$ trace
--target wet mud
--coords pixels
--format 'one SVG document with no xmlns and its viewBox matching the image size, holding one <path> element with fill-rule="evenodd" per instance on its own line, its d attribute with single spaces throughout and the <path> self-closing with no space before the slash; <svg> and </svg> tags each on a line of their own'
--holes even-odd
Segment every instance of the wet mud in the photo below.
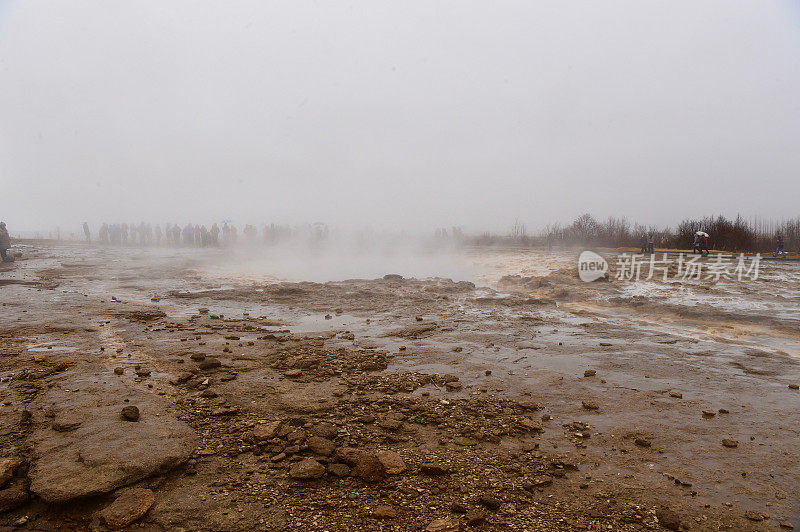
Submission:
<svg viewBox="0 0 800 532">
<path fill-rule="evenodd" d="M 758 281 L 715 282 L 616 281 L 580 282 L 572 253 L 548 254 L 519 250 L 463 250 L 464 277 L 404 278 L 402 265 L 376 279 L 321 282 L 281 280 L 281 275 L 241 275 L 225 265 L 236 260 L 236 250 L 127 249 L 45 244 L 27 246 L 19 260 L 0 269 L 0 482 L 0 526 L 28 529 L 271 530 L 765 530 L 799 525 L 800 428 L 800 267 L 793 263 L 764 264 Z"/>
</svg>

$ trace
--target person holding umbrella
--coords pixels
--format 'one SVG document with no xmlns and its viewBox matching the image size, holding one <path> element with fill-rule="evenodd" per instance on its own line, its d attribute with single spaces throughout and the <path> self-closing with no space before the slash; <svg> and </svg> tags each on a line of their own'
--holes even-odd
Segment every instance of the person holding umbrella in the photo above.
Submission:
<svg viewBox="0 0 800 532">
<path fill-rule="evenodd" d="M 692 253 L 698 252 L 702 255 L 704 249 L 706 254 L 710 254 L 708 246 L 708 241 L 709 235 L 702 231 L 697 231 L 694 236 L 693 249 Z"/>
</svg>

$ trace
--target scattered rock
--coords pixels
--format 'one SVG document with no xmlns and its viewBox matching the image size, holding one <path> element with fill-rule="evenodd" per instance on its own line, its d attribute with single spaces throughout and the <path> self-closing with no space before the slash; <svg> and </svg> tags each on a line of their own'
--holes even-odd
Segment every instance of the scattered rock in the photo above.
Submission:
<svg viewBox="0 0 800 532">
<path fill-rule="evenodd" d="M 69 419 L 57 419 L 51 424 L 52 429 L 58 432 L 70 432 L 75 430 L 80 427 L 81 421 Z"/>
<path fill-rule="evenodd" d="M 302 375 L 302 370 L 298 369 L 292 369 L 283 373 L 284 376 L 289 378 L 298 377 Z"/>
<path fill-rule="evenodd" d="M 739 442 L 737 440 L 729 439 L 723 439 L 722 441 L 722 445 L 729 448 L 734 448 L 738 447 Z"/>
<path fill-rule="evenodd" d="M 330 440 L 334 440 L 338 435 L 338 427 L 330 423 L 324 422 L 314 426 L 311 431 L 316 435 Z"/>
<path fill-rule="evenodd" d="M 205 360 L 206 359 L 206 355 L 202 353 L 193 353 L 190 355 L 190 359 L 197 362 L 201 362 Z"/>
<path fill-rule="evenodd" d="M 763 520 L 764 518 L 760 512 L 755 511 L 751 510 L 747 510 L 744 515 L 747 519 L 758 522 Z"/>
<path fill-rule="evenodd" d="M 541 422 L 532 419 L 525 417 L 527 418 L 522 418 L 519 422 L 519 426 L 526 431 L 541 432 L 544 430 Z"/>
<path fill-rule="evenodd" d="M 310 480 L 319 478 L 323 476 L 325 472 L 325 467 L 314 459 L 306 458 L 294 464 L 289 471 L 289 475 L 292 479 L 299 480 Z"/>
<path fill-rule="evenodd" d="M 679 399 L 683 397 L 681 392 L 675 391 L 670 391 L 669 394 L 669 396 L 675 398 L 679 398 Z"/>
<path fill-rule="evenodd" d="M 170 384 L 174 385 L 178 385 L 182 384 L 186 382 L 194 376 L 191 372 L 183 372 L 169 380 Z"/>
<path fill-rule="evenodd" d="M 253 436 L 259 441 L 269 441 L 276 437 L 283 426 L 283 421 L 274 421 L 266 424 L 260 424 L 255 427 L 253 431 Z"/>
<path fill-rule="evenodd" d="M 99 512 L 98 516 L 105 525 L 112 530 L 123 528 L 141 518 L 149 509 L 152 505 L 155 499 L 153 492 L 149 489 L 137 488 L 131 488 L 125 490 L 116 498 L 114 502 Z"/>
<path fill-rule="evenodd" d="M 376 455 L 364 453 L 358 460 L 355 467 L 352 471 L 353 475 L 358 477 L 367 482 L 376 482 L 381 480 L 385 477 L 386 473 L 385 467 Z"/>
<path fill-rule="evenodd" d="M 13 478 L 15 472 L 23 463 L 21 459 L 15 457 L 13 458 L 5 458 L 0 461 L 0 487 L 4 487 L 7 482 Z"/>
<path fill-rule="evenodd" d="M 124 368 L 120 367 L 115 367 L 114 369 L 114 373 L 117 375 L 122 375 L 124 372 Z"/>
<path fill-rule="evenodd" d="M 10 481 L 5 489 L 0 490 L 0 513 L 9 511 L 19 507 L 28 502 L 30 498 L 28 487 L 28 481 L 23 478 L 15 478 Z"/>
<path fill-rule="evenodd" d="M 396 518 L 398 514 L 397 510 L 393 507 L 388 505 L 381 505 L 376 507 L 372 514 L 374 518 L 381 519 L 392 519 Z"/>
<path fill-rule="evenodd" d="M 661 507 L 655 512 L 660 525 L 669 530 L 678 531 L 681 529 L 681 518 L 677 513 L 665 507 Z"/>
<path fill-rule="evenodd" d="M 492 511 L 497 511 L 502 504 L 500 500 L 490 495 L 484 494 L 478 498 L 477 502 L 481 505 Z"/>
<path fill-rule="evenodd" d="M 592 377 L 596 375 L 596 370 L 593 369 L 589 369 L 584 372 L 584 377 Z"/>
<path fill-rule="evenodd" d="M 448 518 L 437 519 L 433 521 L 426 527 L 425 532 L 457 532 L 461 529 L 459 522 L 451 517 L 446 517 Z"/>
<path fill-rule="evenodd" d="M 316 454 L 324 456 L 331 456 L 334 452 L 336 447 L 333 442 L 325 438 L 317 436 L 312 436 L 306 440 L 306 445 L 308 445 L 309 449 Z"/>
<path fill-rule="evenodd" d="M 201 370 L 208 370 L 217 368 L 222 366 L 221 361 L 215 358 L 207 358 L 198 364 L 198 368 Z"/>
<path fill-rule="evenodd" d="M 796 384 L 792 383 L 794 384 L 789 384 L 788 387 L 789 389 L 796 390 L 800 389 L 800 385 Z"/>
<path fill-rule="evenodd" d="M 716 416 L 716 412 L 714 410 L 710 410 L 706 409 L 708 410 L 703 410 L 702 413 L 703 417 L 712 417 Z"/>
<path fill-rule="evenodd" d="M 344 478 L 350 476 L 351 472 L 350 467 L 345 464 L 339 463 L 331 463 L 327 467 L 328 474 L 340 478 Z"/>
<path fill-rule="evenodd" d="M 785 521 L 780 521 L 778 525 L 782 528 L 791 530 L 795 528 L 794 527 L 791 522 Z"/>
<path fill-rule="evenodd" d="M 400 455 L 393 451 L 381 451 L 375 454 L 379 461 L 383 464 L 386 474 L 391 475 L 397 475 L 407 470 L 406 465 Z"/>
<path fill-rule="evenodd" d="M 477 526 L 482 524 L 486 522 L 486 516 L 485 512 L 478 510 L 470 510 L 466 515 L 467 524 L 471 526 Z"/>
<path fill-rule="evenodd" d="M 651 447 L 651 443 L 650 440 L 643 438 L 635 438 L 634 442 L 636 446 L 645 447 Z"/>
<path fill-rule="evenodd" d="M 583 400 L 582 403 L 583 408 L 589 410 L 597 410 L 599 409 L 599 405 L 596 401 L 590 400 Z"/>
<path fill-rule="evenodd" d="M 419 467 L 420 471 L 423 475 L 434 476 L 439 476 L 449 474 L 449 467 L 445 465 L 431 462 L 427 462 L 420 465 Z"/>
<path fill-rule="evenodd" d="M 138 421 L 140 417 L 140 413 L 138 407 L 130 405 L 122 408 L 121 412 L 121 416 L 124 420 L 134 422 Z"/>
</svg>

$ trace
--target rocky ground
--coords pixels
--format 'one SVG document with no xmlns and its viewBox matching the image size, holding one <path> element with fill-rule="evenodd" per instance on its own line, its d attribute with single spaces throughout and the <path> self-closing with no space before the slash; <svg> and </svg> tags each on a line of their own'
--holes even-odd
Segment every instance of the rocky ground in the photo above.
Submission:
<svg viewBox="0 0 800 532">
<path fill-rule="evenodd" d="M 26 249 L 21 260 L 0 270 L 0 442 L 0 527 L 29 529 L 310 530 L 751 530 L 799 527 L 798 406 L 797 321 L 769 310 L 728 311 L 713 303 L 724 287 L 696 286 L 708 301 L 681 307 L 667 298 L 644 299 L 616 281 L 582 284 L 567 266 L 541 276 L 506 276 L 490 287 L 443 279 L 414 280 L 392 275 L 377 279 L 319 283 L 259 282 L 208 277 L 202 258 L 182 251 L 152 253 L 85 247 L 35 245 Z M 791 277 L 785 303 L 791 308 L 799 297 Z"/>
</svg>

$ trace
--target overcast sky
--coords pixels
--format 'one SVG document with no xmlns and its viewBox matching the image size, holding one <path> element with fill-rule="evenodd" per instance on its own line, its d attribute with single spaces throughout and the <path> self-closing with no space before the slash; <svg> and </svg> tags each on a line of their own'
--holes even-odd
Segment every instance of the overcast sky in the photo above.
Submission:
<svg viewBox="0 0 800 532">
<path fill-rule="evenodd" d="M 228 217 L 238 223 L 325 221 L 338 226 L 361 223 L 412 228 L 446 225 L 506 230 L 517 217 L 532 229 L 589 211 L 598 217 L 623 216 L 649 224 L 670 225 L 684 217 L 711 214 L 787 217 L 800 216 L 800 2 L 787 0 L 519 2 L 455 1 L 146 1 L 0 0 L 0 215 L 13 231 L 74 226 L 84 221 L 214 222 Z"/>
</svg>

